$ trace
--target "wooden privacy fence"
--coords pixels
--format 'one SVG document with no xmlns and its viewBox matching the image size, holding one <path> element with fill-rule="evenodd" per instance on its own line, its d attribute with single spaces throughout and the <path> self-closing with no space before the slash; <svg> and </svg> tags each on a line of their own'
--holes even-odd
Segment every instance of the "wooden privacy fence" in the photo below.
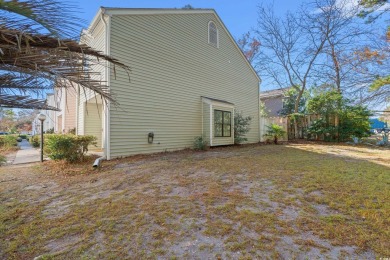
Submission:
<svg viewBox="0 0 390 260">
<path fill-rule="evenodd" d="M 307 131 L 309 127 L 313 124 L 314 121 L 320 119 L 321 117 L 320 115 L 314 114 L 308 114 L 301 117 L 297 118 L 298 130 L 298 138 L 303 139 L 312 138 L 310 139 L 324 140 L 324 136 L 318 136 L 308 135 Z M 288 115 L 287 119 L 288 137 L 289 140 L 296 139 L 295 136 L 294 119 Z M 336 116 L 334 115 L 330 115 L 327 120 L 330 127 L 331 126 L 336 126 Z"/>
<path fill-rule="evenodd" d="M 260 141 L 264 142 L 268 139 L 273 139 L 264 135 L 267 133 L 268 128 L 266 127 L 272 124 L 277 124 L 283 127 L 287 134 L 278 140 L 284 141 L 296 139 L 295 136 L 294 119 L 289 116 L 286 117 L 260 117 L 260 130 L 261 136 Z M 308 138 L 307 134 L 307 130 L 310 125 L 316 120 L 320 118 L 320 115 L 310 114 L 309 115 L 305 115 L 301 117 L 297 118 L 298 126 L 297 128 L 298 132 L 298 138 L 303 139 Z M 329 124 L 334 126 L 336 124 L 334 114 L 328 118 Z M 316 138 L 322 140 L 323 140 L 323 135 Z"/>
<path fill-rule="evenodd" d="M 282 126 L 284 130 L 288 133 L 288 118 L 286 117 L 260 117 L 260 141 L 263 142 L 269 139 L 273 140 L 272 139 L 271 137 L 263 136 L 267 133 L 268 129 L 267 126 L 269 126 L 272 124 L 276 124 Z M 282 138 L 279 138 L 279 141 L 287 141 L 288 139 L 288 137 L 286 133 Z"/>
<path fill-rule="evenodd" d="M 298 126 L 297 128 L 298 132 L 298 138 L 307 138 L 307 130 L 310 125 L 316 120 L 320 118 L 320 116 L 313 114 L 308 114 L 310 115 L 305 115 L 301 117 L 297 118 L 297 122 Z M 287 119 L 288 137 L 289 140 L 296 139 L 295 136 L 294 119 L 288 115 Z"/>
</svg>

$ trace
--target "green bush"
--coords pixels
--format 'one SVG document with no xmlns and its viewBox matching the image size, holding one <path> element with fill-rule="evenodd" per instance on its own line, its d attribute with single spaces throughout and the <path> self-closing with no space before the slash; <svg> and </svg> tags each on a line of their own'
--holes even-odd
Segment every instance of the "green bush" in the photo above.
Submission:
<svg viewBox="0 0 390 260">
<path fill-rule="evenodd" d="M 204 138 L 203 136 L 200 136 L 196 137 L 194 141 L 193 146 L 195 150 L 207 150 L 209 147 L 208 143 Z"/>
<path fill-rule="evenodd" d="M 70 134 L 50 134 L 45 136 L 45 140 L 44 151 L 46 155 L 50 158 L 54 160 L 61 160 L 63 159 L 70 162 L 78 162 L 83 160 L 85 155 L 88 150 L 88 145 L 96 145 L 97 138 L 93 136 L 89 135 L 85 136 L 77 136 Z"/>
<path fill-rule="evenodd" d="M 22 134 L 18 136 L 23 139 L 27 139 L 27 135 L 26 134 Z"/>
<path fill-rule="evenodd" d="M 6 163 L 7 161 L 6 157 L 0 154 L 0 166 Z"/>
<path fill-rule="evenodd" d="M 371 114 L 367 108 L 359 105 L 355 106 L 346 106 L 340 114 L 340 125 L 338 129 L 341 141 L 347 141 L 354 137 L 361 138 L 370 136 L 370 125 L 369 118 Z"/>
<path fill-rule="evenodd" d="M 308 112 L 319 115 L 321 117 L 308 128 L 308 133 L 315 136 L 318 139 L 322 139 L 326 141 L 348 141 L 355 137 L 359 139 L 365 137 L 369 136 L 370 124 L 369 122 L 370 112 L 366 107 L 359 105 L 351 105 L 352 101 L 343 98 L 342 94 L 336 91 L 328 91 L 330 92 L 321 93 L 315 97 L 308 101 Z"/>
<path fill-rule="evenodd" d="M 248 140 L 244 136 L 249 132 L 250 128 L 251 118 L 250 116 L 244 117 L 242 113 L 237 111 L 234 116 L 234 142 L 235 144 L 239 144 Z"/>
<path fill-rule="evenodd" d="M 17 146 L 17 137 L 13 135 L 3 135 L 5 136 L 0 136 L 0 148 L 4 149 L 8 149 Z"/>
<path fill-rule="evenodd" d="M 54 134 L 54 128 L 49 128 L 51 129 L 48 129 L 44 132 L 47 134 Z"/>
<path fill-rule="evenodd" d="M 31 136 L 29 140 L 29 141 L 33 147 L 38 148 L 36 147 L 40 147 L 40 136 L 38 135 L 33 135 L 35 136 Z"/>
<path fill-rule="evenodd" d="M 323 118 L 319 118 L 319 119 L 313 121 L 313 123 L 308 127 L 307 131 L 310 137 L 315 139 L 317 140 L 332 141 L 337 132 L 337 128 L 334 126 L 328 124 Z"/>
<path fill-rule="evenodd" d="M 73 128 L 68 130 L 68 134 L 74 134 L 75 136 L 76 132 L 76 128 Z"/>
</svg>

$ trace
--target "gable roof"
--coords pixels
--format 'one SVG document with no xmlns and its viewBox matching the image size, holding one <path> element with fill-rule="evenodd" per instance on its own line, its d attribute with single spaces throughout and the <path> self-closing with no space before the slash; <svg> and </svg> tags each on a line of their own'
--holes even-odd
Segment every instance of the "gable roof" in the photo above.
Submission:
<svg viewBox="0 0 390 260">
<path fill-rule="evenodd" d="M 90 24 L 89 28 L 93 28 L 99 22 L 102 15 L 106 15 L 110 16 L 115 15 L 136 15 L 145 14 L 149 15 L 166 14 L 213 14 L 224 30 L 246 63 L 260 83 L 262 81 L 258 75 L 239 47 L 229 31 L 214 9 L 185 9 L 163 8 L 125 8 L 105 7 L 101 6 L 97 13 Z"/>
<path fill-rule="evenodd" d="M 223 100 L 213 98 L 202 96 L 201 97 L 201 98 L 208 99 L 208 100 L 218 102 L 227 104 L 231 105 L 235 105 L 233 103 Z"/>
<path fill-rule="evenodd" d="M 290 87 L 286 88 L 283 88 L 271 90 L 265 91 L 260 92 L 260 99 L 266 99 L 280 97 L 285 97 L 287 92 L 292 88 Z"/>
</svg>

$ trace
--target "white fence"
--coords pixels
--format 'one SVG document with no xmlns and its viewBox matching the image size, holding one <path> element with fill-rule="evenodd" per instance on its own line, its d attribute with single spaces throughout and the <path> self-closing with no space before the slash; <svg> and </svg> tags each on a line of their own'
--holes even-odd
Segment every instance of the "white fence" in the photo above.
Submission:
<svg viewBox="0 0 390 260">
<path fill-rule="evenodd" d="M 267 140 L 268 139 L 272 139 L 272 138 L 264 136 L 267 132 L 268 128 L 266 127 L 269 126 L 272 124 L 277 124 L 283 127 L 283 128 L 286 132 L 286 134 L 281 138 L 279 138 L 279 141 L 287 141 L 288 139 L 287 133 L 288 131 L 288 121 L 287 117 L 260 117 L 260 140 L 263 142 Z"/>
</svg>

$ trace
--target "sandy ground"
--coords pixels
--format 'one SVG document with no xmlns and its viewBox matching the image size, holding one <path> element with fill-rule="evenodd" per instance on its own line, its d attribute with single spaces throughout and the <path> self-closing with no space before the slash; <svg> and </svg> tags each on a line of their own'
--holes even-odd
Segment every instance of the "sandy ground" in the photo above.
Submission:
<svg viewBox="0 0 390 260">
<path fill-rule="evenodd" d="M 360 258 L 373 259 L 382 255 L 375 253 L 377 249 L 348 242 L 342 243 L 331 235 L 322 233 L 303 221 L 313 218 L 321 220 L 338 217 L 348 219 L 353 218 L 329 204 L 320 201 L 327 191 L 307 188 L 293 183 L 301 178 L 293 174 L 283 179 L 283 172 L 289 170 L 288 165 L 274 160 L 278 157 L 283 162 L 283 156 L 272 157 L 287 151 L 309 159 L 324 157 L 328 160 L 341 160 L 341 164 L 371 163 L 390 174 L 389 151 L 370 148 L 339 145 L 290 144 L 281 146 L 254 146 L 213 149 L 206 152 L 185 151 L 127 158 L 104 163 L 102 169 L 95 171 L 87 164 L 81 174 L 69 175 L 57 170 L 52 162 L 43 167 L 39 164 L 0 167 L 1 232 L 0 239 L 4 239 L 0 251 L 0 258 L 13 258 L 20 259 L 44 255 L 62 259 L 87 257 L 98 258 L 152 258 L 165 259 L 186 258 L 201 259 L 220 258 L 224 259 L 255 258 L 309 259 Z M 10 211 L 18 211 L 12 218 Z"/>
</svg>

